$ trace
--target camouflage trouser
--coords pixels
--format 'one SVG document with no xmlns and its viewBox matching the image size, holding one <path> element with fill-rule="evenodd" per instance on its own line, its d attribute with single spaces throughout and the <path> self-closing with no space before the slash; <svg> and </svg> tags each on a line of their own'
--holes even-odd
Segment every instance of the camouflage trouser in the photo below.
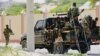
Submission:
<svg viewBox="0 0 100 56">
<path fill-rule="evenodd" d="M 9 41 L 9 36 L 5 36 L 6 45 L 8 45 Z"/>
<path fill-rule="evenodd" d="M 57 54 L 63 54 L 64 53 L 63 48 L 64 50 L 63 44 L 60 42 L 56 43 L 54 45 L 54 52 L 52 53 Z"/>
</svg>

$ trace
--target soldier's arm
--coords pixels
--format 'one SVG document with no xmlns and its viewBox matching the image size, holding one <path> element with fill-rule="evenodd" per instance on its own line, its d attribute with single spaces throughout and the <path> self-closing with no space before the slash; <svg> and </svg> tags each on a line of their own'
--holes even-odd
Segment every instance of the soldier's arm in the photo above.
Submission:
<svg viewBox="0 0 100 56">
<path fill-rule="evenodd" d="M 13 32 L 10 28 L 9 31 L 12 35 L 13 33 Z"/>
</svg>

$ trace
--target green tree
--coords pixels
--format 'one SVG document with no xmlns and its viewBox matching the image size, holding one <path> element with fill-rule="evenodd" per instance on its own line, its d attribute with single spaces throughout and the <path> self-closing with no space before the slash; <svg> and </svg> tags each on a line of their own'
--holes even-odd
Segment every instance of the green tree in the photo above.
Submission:
<svg viewBox="0 0 100 56">
<path fill-rule="evenodd" d="M 64 6 L 60 5 L 55 8 L 51 10 L 51 13 L 58 12 L 59 13 L 63 12 L 67 12 L 68 8 L 70 7 L 70 3 L 64 5 L 62 5 Z"/>
<path fill-rule="evenodd" d="M 86 0 L 55 0 L 58 2 L 58 6 L 50 11 L 54 13 L 57 12 L 61 12 L 59 13 L 63 12 L 67 12 L 68 8 L 69 9 L 73 2 L 76 2 L 78 7 L 82 5 L 86 2 L 88 1 Z"/>
<path fill-rule="evenodd" d="M 89 0 L 91 5 L 91 8 L 95 8 L 94 7 L 97 1 L 100 1 L 100 0 Z"/>
<path fill-rule="evenodd" d="M 90 2 L 91 8 L 93 8 L 95 6 L 96 0 L 89 0 Z"/>
<path fill-rule="evenodd" d="M 25 10 L 25 6 L 21 5 L 14 5 L 9 8 L 8 9 L 6 12 L 7 12 L 7 15 L 16 15 L 20 14 L 20 13 L 24 8 Z"/>
<path fill-rule="evenodd" d="M 63 5 L 70 3 L 70 0 L 59 0 L 59 2 L 62 6 Z"/>
</svg>

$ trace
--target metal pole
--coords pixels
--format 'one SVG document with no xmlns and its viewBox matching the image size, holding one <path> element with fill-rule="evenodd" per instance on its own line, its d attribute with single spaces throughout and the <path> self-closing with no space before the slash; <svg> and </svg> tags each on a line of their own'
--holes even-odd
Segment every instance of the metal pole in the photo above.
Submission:
<svg viewBox="0 0 100 56">
<path fill-rule="evenodd" d="M 11 29 L 11 18 L 9 21 L 9 26 Z"/>
<path fill-rule="evenodd" d="M 25 33 L 24 32 L 24 13 L 21 13 L 21 34 Z"/>
<path fill-rule="evenodd" d="M 35 48 L 35 44 L 34 41 L 35 43 L 34 38 L 34 25 L 33 12 L 32 14 L 33 8 L 33 0 L 27 0 L 27 51 L 32 52 L 34 52 Z"/>
<path fill-rule="evenodd" d="M 4 39 L 3 31 L 4 29 L 4 17 L 5 16 L 1 15 L 1 41 L 5 40 Z"/>
<path fill-rule="evenodd" d="M 4 22 L 6 14 L 6 12 L 4 11 L 2 11 L 1 16 L 1 28 L 2 36 L 1 34 L 2 41 L 4 41 L 4 37 L 3 33 L 4 27 Z"/>
</svg>

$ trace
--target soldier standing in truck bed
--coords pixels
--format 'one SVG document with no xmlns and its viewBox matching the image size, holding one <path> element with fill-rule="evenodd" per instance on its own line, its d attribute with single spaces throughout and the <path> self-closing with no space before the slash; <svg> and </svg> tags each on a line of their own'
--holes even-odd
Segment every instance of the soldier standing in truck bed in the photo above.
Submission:
<svg viewBox="0 0 100 56">
<path fill-rule="evenodd" d="M 73 3 L 72 8 L 69 9 L 68 14 L 68 18 L 70 18 L 71 27 L 76 29 L 77 33 L 76 31 L 78 38 L 81 34 L 82 36 L 82 27 L 78 20 L 78 17 L 80 14 L 79 10 L 76 4 L 77 3 Z M 81 12 L 82 13 L 84 10 L 81 11 Z"/>
<path fill-rule="evenodd" d="M 6 25 L 6 28 L 4 29 L 4 33 L 3 31 L 5 37 L 6 45 L 7 46 L 9 42 L 9 38 L 11 34 L 13 34 L 12 30 L 9 28 L 9 25 Z"/>
<path fill-rule="evenodd" d="M 78 22 L 79 10 L 76 4 L 77 3 L 73 3 L 72 8 L 69 9 L 68 14 L 68 18 L 70 18 L 70 22 L 71 21 L 75 20 L 74 21 L 75 26 L 80 26 L 79 22 Z"/>
<path fill-rule="evenodd" d="M 97 24 L 98 18 L 95 18 L 95 20 L 93 20 L 91 24 L 92 24 L 91 31 L 92 32 L 91 35 L 94 36 L 98 36 L 99 34 L 99 27 L 95 24 Z"/>
<path fill-rule="evenodd" d="M 77 6 L 76 7 L 76 3 L 73 3 L 72 8 L 70 8 L 67 15 L 68 15 L 68 18 L 70 18 L 74 17 L 79 16 L 79 10 Z"/>
</svg>

